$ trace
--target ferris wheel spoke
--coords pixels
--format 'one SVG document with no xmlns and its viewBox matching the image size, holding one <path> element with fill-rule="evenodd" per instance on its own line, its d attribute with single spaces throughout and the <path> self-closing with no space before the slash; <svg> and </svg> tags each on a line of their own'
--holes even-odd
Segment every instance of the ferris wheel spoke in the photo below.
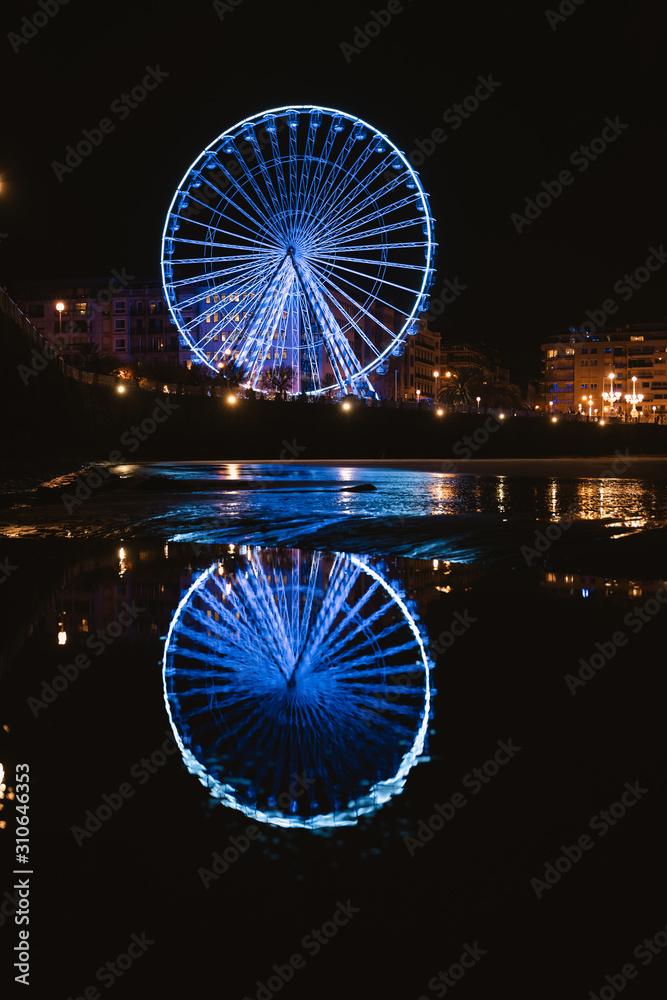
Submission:
<svg viewBox="0 0 667 1000">
<path fill-rule="evenodd" d="M 395 289 L 415 294 L 415 289 L 404 285 L 399 284 L 386 278 L 382 278 L 382 284 Z M 367 277 L 365 272 L 342 266 L 336 266 L 337 271 L 340 271 L 357 276 Z M 346 281 L 351 287 L 360 288 L 355 285 L 348 279 L 343 277 L 340 279 Z M 421 274 L 423 274 L 423 269 L 419 268 L 414 268 Z"/>
<path fill-rule="evenodd" d="M 390 233 L 399 232 L 404 229 L 423 224 L 420 220 L 411 219 L 399 221 L 382 226 L 364 230 L 358 233 L 340 236 L 332 246 L 339 245 L 342 250 L 349 251 L 353 249 L 357 240 L 377 236 L 385 236 Z M 422 240 L 412 240 L 405 243 L 394 243 L 388 244 L 384 241 L 380 246 L 390 245 L 392 249 L 411 245 L 415 243 L 417 247 L 422 246 L 428 251 L 429 245 L 428 239 Z"/>
<path fill-rule="evenodd" d="M 253 129 L 251 138 L 248 139 L 252 146 L 258 166 L 273 206 L 272 211 L 281 214 L 284 208 L 279 199 L 279 197 L 269 171 L 266 160 L 264 158 L 261 148 Z"/>
<path fill-rule="evenodd" d="M 317 132 L 317 127 L 313 125 L 312 118 L 308 127 L 308 136 L 299 174 L 299 180 L 296 205 L 296 215 L 301 216 L 305 210 L 306 201 L 305 196 L 308 186 L 310 175 L 311 166 L 314 161 L 314 151 Z"/>
<path fill-rule="evenodd" d="M 216 187 L 214 183 L 202 173 L 202 180 L 215 192 L 221 196 L 225 203 L 248 218 L 256 227 L 258 222 L 262 225 L 267 225 L 271 230 L 276 238 L 280 239 L 281 234 L 278 227 L 274 224 L 272 214 L 260 213 L 256 200 L 250 197 L 249 192 L 243 187 L 238 182 L 228 170 L 222 166 L 214 155 L 213 161 L 233 188 L 244 200 L 253 213 L 254 218 L 237 202 L 235 202 Z M 250 187 L 256 197 L 263 198 L 263 193 L 248 170 L 246 174 Z"/>
<path fill-rule="evenodd" d="M 278 141 L 277 133 L 271 131 L 270 137 L 273 159 L 272 163 L 274 167 L 274 171 L 278 185 L 277 189 L 282 207 L 283 211 L 287 211 L 289 207 L 287 192 L 284 174 L 282 170 L 282 156 Z"/>
<path fill-rule="evenodd" d="M 366 258 L 348 257 L 337 254 L 333 266 L 334 269 L 340 265 L 340 262 L 359 264 L 367 264 L 385 270 L 393 268 L 405 269 L 417 272 L 423 273 L 423 268 L 417 265 L 393 260 L 372 259 Z M 311 257 L 326 262 L 326 258 L 321 254 L 312 254 Z"/>
<path fill-rule="evenodd" d="M 351 131 L 346 138 L 336 160 L 332 161 L 328 172 L 322 175 L 318 188 L 312 192 L 312 200 L 318 215 L 322 219 L 326 218 L 327 212 L 327 201 L 338 178 L 343 174 L 343 180 L 348 175 L 344 165 L 356 142 Z M 361 169 L 361 164 L 358 160 L 354 169 Z"/>
<path fill-rule="evenodd" d="M 329 163 L 329 156 L 334 145 L 337 134 L 334 117 L 332 118 L 324 143 L 323 148 L 320 152 L 315 171 L 306 192 L 306 201 L 311 205 L 315 205 L 319 188 L 321 183 L 322 177 Z"/>
<path fill-rule="evenodd" d="M 364 194 L 368 189 L 387 167 L 389 157 L 367 175 L 360 175 L 357 168 L 349 175 L 343 178 L 344 182 L 332 191 L 331 198 L 320 208 L 320 218 L 326 229 L 332 220 L 344 217 L 346 213 L 363 210 L 364 204 L 380 204 L 382 198 L 400 185 L 400 179 L 395 179 L 385 182 L 384 186 L 370 196 Z M 357 201 L 360 194 L 364 196 L 361 203 Z M 348 184 L 355 184 L 352 188 L 348 188 Z"/>
<path fill-rule="evenodd" d="M 322 271 L 321 278 L 323 286 L 330 286 L 336 294 L 342 296 L 352 305 L 363 311 L 366 316 L 376 325 L 379 326 L 389 334 L 391 338 L 395 337 L 395 333 L 391 330 L 364 304 L 357 298 L 353 297 L 340 286 L 333 281 L 330 275 L 325 275 Z M 378 303 L 385 305 L 396 313 L 406 317 L 407 318 L 410 314 L 400 309 L 395 305 L 379 297 L 377 293 L 372 296 L 373 303 Z M 346 283 L 361 293 L 361 297 L 367 301 L 370 297 L 368 290 L 352 284 L 348 279 L 343 279 Z"/>
<path fill-rule="evenodd" d="M 332 241 L 343 240 L 347 237 L 354 239 L 364 238 L 368 235 L 374 235 L 373 231 L 368 231 L 367 227 L 376 224 L 378 219 L 378 212 L 374 211 L 359 217 L 351 216 L 345 220 L 341 220 L 340 224 L 331 228 L 327 234 Z M 424 216 L 415 216 L 405 219 L 400 219 L 385 223 L 387 212 L 397 210 L 406 206 L 407 202 L 404 204 L 396 203 L 383 209 L 381 214 L 382 226 L 375 228 L 384 234 L 398 230 L 416 226 L 422 226 L 426 220 Z"/>
<path fill-rule="evenodd" d="M 249 232 L 256 232 L 257 221 L 262 217 L 255 219 L 213 184 L 213 182 L 202 174 L 202 183 L 207 184 L 211 191 L 221 199 L 215 207 L 204 202 L 196 196 L 188 195 L 188 202 L 194 202 L 198 209 L 206 208 L 208 212 L 226 219 L 225 212 L 231 208 L 247 217 L 255 228 L 249 228 Z M 189 204 L 186 209 L 180 208 L 174 212 L 172 218 L 177 221 L 199 227 L 208 228 L 208 222 L 193 217 L 187 214 L 190 208 Z M 256 211 L 256 205 L 250 201 L 248 205 Z M 221 209 L 221 203 L 225 204 Z"/>
<path fill-rule="evenodd" d="M 267 202 L 265 195 L 244 159 L 238 152 L 235 145 L 237 163 L 241 166 L 244 175 L 264 209 L 263 221 L 272 219 L 277 204 L 274 200 L 275 191 L 269 177 L 259 143 L 253 131 L 251 141 L 256 160 L 266 185 L 269 196 L 273 202 L 273 207 Z M 279 227 L 275 226 L 271 229 L 278 240 L 281 235 Z"/>
<path fill-rule="evenodd" d="M 303 276 L 305 285 L 323 333 L 323 342 L 332 365 L 335 361 L 336 370 L 344 372 L 344 383 L 350 388 L 356 379 L 362 375 L 362 367 L 352 348 L 344 334 L 340 329 L 334 315 L 325 300 L 317 283 L 313 281 L 306 271 Z"/>
<path fill-rule="evenodd" d="M 334 308 L 337 308 L 343 315 L 350 325 L 367 345 L 377 358 L 382 353 L 369 338 L 363 329 L 349 314 L 338 298 L 337 298 L 323 286 L 323 292 L 330 300 Z M 356 302 L 349 300 L 358 308 L 360 308 Z"/>
<path fill-rule="evenodd" d="M 215 294 L 222 295 L 226 293 L 230 276 L 235 278 L 235 285 L 241 282 L 238 294 L 248 290 L 253 284 L 255 278 L 259 278 L 266 273 L 265 268 L 255 265 L 251 265 L 244 268 L 239 267 L 222 272 L 211 272 L 206 276 L 210 280 L 224 277 L 225 283 L 217 284 L 196 293 L 188 298 L 179 301 L 179 307 L 183 310 L 202 302 L 208 298 L 214 298 Z M 210 315 L 216 312 L 224 311 L 230 306 L 223 301 L 218 303 L 212 302 L 212 307 L 195 318 L 200 319 L 202 315 Z M 178 283 L 171 282 L 167 284 L 168 290 L 191 284 L 191 279 L 184 279 Z M 217 304 L 219 308 L 213 308 Z"/>
<path fill-rule="evenodd" d="M 351 176 L 342 179 L 346 182 L 335 193 L 339 196 L 334 211 L 322 211 L 322 219 L 328 226 L 332 216 L 342 214 L 361 211 L 370 204 L 381 206 L 382 200 L 402 184 L 400 178 L 387 179 L 381 187 L 373 189 L 371 193 L 367 193 L 387 170 L 393 153 L 386 157 L 372 168 L 367 174 L 358 176 L 356 172 Z M 353 189 L 348 189 L 348 183 L 354 183 Z"/>
<path fill-rule="evenodd" d="M 302 334 L 305 352 L 314 389 L 318 390 L 322 387 L 321 385 L 316 338 L 311 322 L 312 311 L 300 285 L 298 285 L 297 292 L 297 298 L 302 304 L 299 310 L 299 318 L 302 325 Z"/>
<path fill-rule="evenodd" d="M 234 189 L 241 195 L 249 208 L 253 210 L 253 215 L 238 202 L 234 202 L 229 195 L 225 194 L 215 186 L 212 181 L 208 179 L 202 174 L 202 181 L 207 184 L 218 195 L 224 205 L 223 210 L 219 205 L 214 209 L 208 208 L 213 214 L 226 219 L 229 223 L 233 221 L 256 236 L 258 224 L 262 225 L 263 221 L 255 203 L 251 199 L 247 198 L 246 194 L 234 178 L 228 175 L 232 181 Z M 181 215 L 177 212 L 171 217 L 181 222 L 185 222 L 191 225 L 207 228 L 207 224 L 199 220 L 189 218 Z M 234 218 L 225 214 L 230 208 L 247 220 L 248 225 L 238 221 Z M 276 239 L 280 240 L 280 234 L 274 230 L 271 223 L 270 228 Z"/>
</svg>

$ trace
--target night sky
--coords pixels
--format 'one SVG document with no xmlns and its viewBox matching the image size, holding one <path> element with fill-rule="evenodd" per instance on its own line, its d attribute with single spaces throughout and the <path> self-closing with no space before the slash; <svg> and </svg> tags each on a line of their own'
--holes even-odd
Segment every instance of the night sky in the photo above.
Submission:
<svg viewBox="0 0 667 1000">
<path fill-rule="evenodd" d="M 246 116 L 289 103 L 326 105 L 360 116 L 388 135 L 407 154 L 439 128 L 447 136 L 417 168 L 431 201 L 439 247 L 436 297 L 447 279 L 466 287 L 433 328 L 494 344 L 511 360 L 513 379 L 536 368 L 539 343 L 560 328 L 579 324 L 607 298 L 619 302 L 613 325 L 664 320 L 665 271 L 658 271 L 625 302 L 614 291 L 615 282 L 644 265 L 650 250 L 666 240 L 664 181 L 667 147 L 662 104 L 664 31 L 657 4 L 566 1 L 548 17 L 543 4 L 458 4 L 392 0 L 392 19 L 357 52 L 342 49 L 382 6 L 349 1 L 323 5 L 242 0 L 235 5 L 196 0 L 183 4 L 120 2 L 102 5 L 70 0 L 37 31 L 22 18 L 44 20 L 36 0 L 3 4 L 0 281 L 10 290 L 23 279 L 104 275 L 122 267 L 139 276 L 158 275 L 160 236 L 170 199 L 185 170 L 207 144 Z M 115 127 L 79 166 L 58 180 L 52 164 L 107 117 Z M 520 234 L 511 218 L 565 169 L 573 180 Z M 115 102 L 142 82 L 148 67 L 162 71 L 163 79 L 137 108 L 111 111 Z M 626 126 L 593 160 L 574 152 L 601 136 L 607 118 Z M 493 80 L 493 92 L 463 121 L 453 109 L 476 91 L 480 78 Z M 51 11 L 57 0 L 43 0 Z"/>
</svg>

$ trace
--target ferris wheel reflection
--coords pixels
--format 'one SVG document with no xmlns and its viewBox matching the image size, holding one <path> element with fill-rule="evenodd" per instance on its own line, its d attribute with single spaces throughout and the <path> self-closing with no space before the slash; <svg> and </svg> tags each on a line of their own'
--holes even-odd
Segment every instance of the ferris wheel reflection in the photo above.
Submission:
<svg viewBox="0 0 667 1000">
<path fill-rule="evenodd" d="M 431 706 L 430 663 L 416 612 L 398 584 L 389 581 L 383 568 L 354 555 L 307 552 L 301 550 L 241 547 L 208 568 L 185 593 L 171 623 L 164 650 L 163 675 L 166 707 L 186 766 L 222 803 L 272 825 L 313 828 L 354 824 L 361 815 L 369 815 L 402 790 L 408 773 L 424 752 Z"/>
</svg>

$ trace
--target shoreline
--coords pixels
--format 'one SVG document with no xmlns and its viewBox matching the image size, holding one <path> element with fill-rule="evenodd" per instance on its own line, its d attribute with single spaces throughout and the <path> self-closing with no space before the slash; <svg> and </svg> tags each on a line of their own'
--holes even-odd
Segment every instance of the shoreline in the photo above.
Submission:
<svg viewBox="0 0 667 1000">
<path fill-rule="evenodd" d="M 142 467 L 165 466 L 247 465 L 292 468 L 370 468 L 428 472 L 450 475 L 543 477 L 558 476 L 568 478 L 601 478 L 605 471 L 612 478 L 667 480 L 667 456 L 611 454 L 597 457 L 571 456 L 567 457 L 527 458 L 447 459 L 325 459 L 291 460 L 226 459 L 149 461 L 132 463 Z M 619 470 L 614 472 L 614 462 Z"/>
</svg>

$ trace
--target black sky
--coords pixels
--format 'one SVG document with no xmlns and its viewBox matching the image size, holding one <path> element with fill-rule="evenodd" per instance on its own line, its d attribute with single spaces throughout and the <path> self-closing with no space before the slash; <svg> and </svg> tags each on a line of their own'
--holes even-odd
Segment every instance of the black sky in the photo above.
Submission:
<svg viewBox="0 0 667 1000">
<path fill-rule="evenodd" d="M 384 3 L 339 2 L 324 5 L 243 0 L 220 17 L 211 2 L 94 4 L 71 0 L 15 52 L 10 37 L 41 8 L 30 0 L 3 4 L 0 234 L 0 282 L 9 288 L 22 279 L 110 274 L 115 267 L 140 275 L 158 275 L 161 229 L 174 190 L 189 164 L 219 133 L 250 114 L 288 103 L 317 103 L 357 114 L 388 134 L 407 154 L 439 127 L 449 136 L 418 169 L 435 215 L 439 248 L 436 294 L 447 277 L 467 287 L 434 327 L 495 344 L 512 360 L 516 373 L 533 365 L 532 348 L 555 330 L 584 321 L 586 312 L 614 295 L 615 281 L 644 264 L 650 248 L 667 241 L 664 186 L 667 148 L 664 117 L 665 20 L 658 3 L 560 2 L 573 12 L 552 29 L 545 13 L 547 2 L 460 4 L 407 0 L 380 34 L 348 62 L 341 49 Z M 623 304 L 614 318 L 616 325 L 664 319 L 667 265 Z M 576 179 L 521 235 L 509 218 L 568 167 Z M 117 126 L 60 184 L 51 165 L 106 116 Z M 629 126 L 584 173 L 568 164 L 573 150 L 599 136 L 608 117 Z M 123 121 L 108 111 L 113 101 L 142 81 L 148 66 L 157 66 L 170 75 Z M 501 84 L 456 131 L 443 122 L 443 113 L 472 93 L 481 75 Z"/>
</svg>

